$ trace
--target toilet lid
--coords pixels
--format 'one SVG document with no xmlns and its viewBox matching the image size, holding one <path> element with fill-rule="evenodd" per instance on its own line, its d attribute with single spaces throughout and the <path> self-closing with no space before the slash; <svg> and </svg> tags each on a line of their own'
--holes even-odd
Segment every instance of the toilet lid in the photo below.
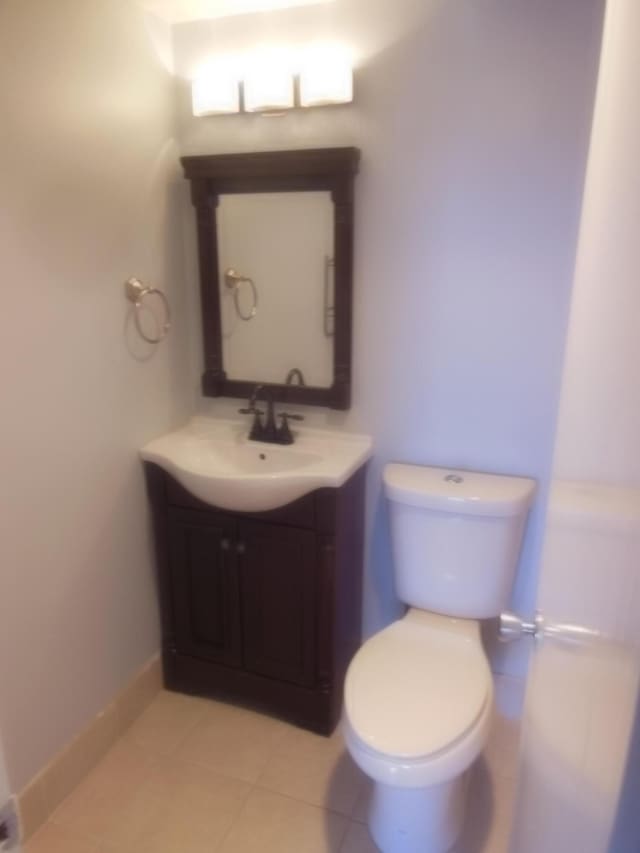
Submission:
<svg viewBox="0 0 640 853">
<path fill-rule="evenodd" d="M 351 727 L 364 745 L 382 753 L 408 759 L 423 758 L 450 746 L 467 732 L 476 722 L 484 708 L 490 691 L 491 675 L 478 636 L 454 628 L 461 620 L 450 620 L 446 626 L 418 624 L 405 617 L 368 640 L 357 653 L 348 670 L 345 686 L 345 711 Z"/>
</svg>

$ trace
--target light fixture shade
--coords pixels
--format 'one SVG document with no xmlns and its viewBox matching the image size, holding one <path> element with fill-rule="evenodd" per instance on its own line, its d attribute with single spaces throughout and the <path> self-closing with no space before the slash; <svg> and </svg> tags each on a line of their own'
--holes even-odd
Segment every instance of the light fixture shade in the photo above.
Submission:
<svg viewBox="0 0 640 853">
<path fill-rule="evenodd" d="M 247 71 L 244 78 L 244 109 L 248 112 L 275 112 L 292 108 L 294 104 L 294 79 L 286 53 L 280 54 L 274 51 L 264 51 L 257 54 Z"/>
<path fill-rule="evenodd" d="M 221 66 L 208 69 L 200 73 L 192 82 L 192 107 L 194 116 L 201 116 L 234 113 L 238 113 L 240 109 L 239 96 L 239 82 L 237 74 L 228 68 Z"/>
<path fill-rule="evenodd" d="M 353 72 L 351 64 L 346 53 L 336 48 L 328 47 L 310 52 L 301 68 L 299 80 L 300 103 L 301 107 L 308 107 L 347 103 L 353 101 Z"/>
</svg>

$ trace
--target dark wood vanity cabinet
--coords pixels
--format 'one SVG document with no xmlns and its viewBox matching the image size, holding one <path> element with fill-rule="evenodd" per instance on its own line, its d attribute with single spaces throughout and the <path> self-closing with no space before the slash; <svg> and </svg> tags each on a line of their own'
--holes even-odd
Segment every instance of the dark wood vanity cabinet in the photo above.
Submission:
<svg viewBox="0 0 640 853">
<path fill-rule="evenodd" d="M 231 549 L 235 530 L 232 521 L 223 516 L 205 515 L 196 511 L 170 507 L 168 511 L 168 542 L 169 592 L 173 607 L 175 646 L 183 653 L 222 664 L 240 666 L 242 659 L 240 628 L 240 602 L 238 578 Z"/>
<path fill-rule="evenodd" d="M 162 630 L 162 650 L 165 685 L 173 690 L 217 696 L 272 711 L 313 730 L 329 734 L 339 719 L 345 669 L 360 644 L 363 546 L 364 467 L 354 474 L 340 489 L 320 489 L 282 508 L 262 513 L 235 513 L 214 508 L 193 497 L 159 466 L 144 463 L 155 533 Z"/>
</svg>

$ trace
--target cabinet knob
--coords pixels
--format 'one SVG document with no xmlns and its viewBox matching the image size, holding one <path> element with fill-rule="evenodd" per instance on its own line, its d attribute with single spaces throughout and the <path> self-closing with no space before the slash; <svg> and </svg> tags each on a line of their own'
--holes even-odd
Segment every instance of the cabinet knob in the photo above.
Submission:
<svg viewBox="0 0 640 853">
<path fill-rule="evenodd" d="M 220 547 L 222 551 L 228 551 L 230 548 L 230 540 L 227 538 L 222 538 L 220 542 Z"/>
<path fill-rule="evenodd" d="M 245 553 L 246 551 L 246 546 L 244 543 L 240 542 L 236 544 L 236 552 L 241 555 Z"/>
</svg>

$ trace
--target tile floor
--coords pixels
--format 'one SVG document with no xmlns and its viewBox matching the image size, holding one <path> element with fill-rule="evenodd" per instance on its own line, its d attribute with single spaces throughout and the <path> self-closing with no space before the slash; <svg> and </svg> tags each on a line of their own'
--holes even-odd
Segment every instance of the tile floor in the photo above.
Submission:
<svg viewBox="0 0 640 853">
<path fill-rule="evenodd" d="M 365 826 L 369 786 L 344 750 L 339 733 L 328 739 L 308 733 L 278 720 L 222 703 L 162 691 L 95 769 L 57 809 L 47 824 L 27 843 L 23 853 L 376 853 Z M 494 733 L 485 754 L 474 767 L 467 821 L 457 853 L 507 853 L 514 784 L 518 726 L 508 715 L 497 712 Z"/>
</svg>

